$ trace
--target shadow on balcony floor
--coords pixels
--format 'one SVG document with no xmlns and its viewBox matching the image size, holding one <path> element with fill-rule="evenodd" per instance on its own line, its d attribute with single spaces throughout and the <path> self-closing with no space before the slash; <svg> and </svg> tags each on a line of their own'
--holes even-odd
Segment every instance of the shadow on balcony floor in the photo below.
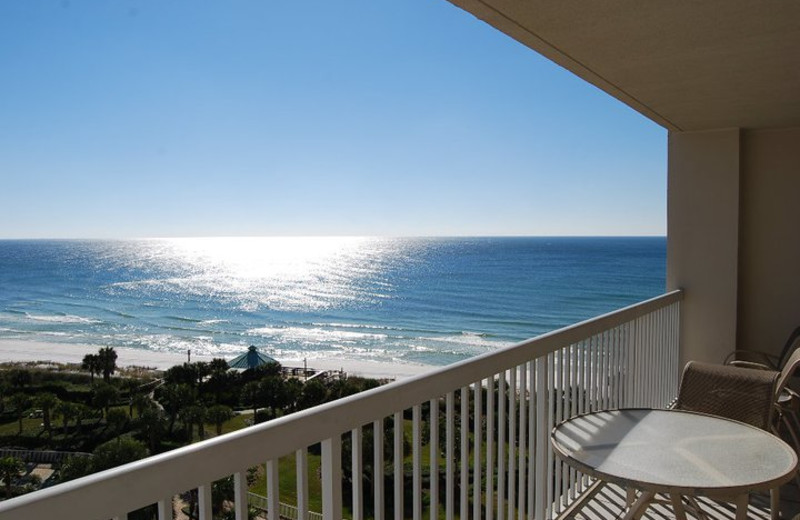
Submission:
<svg viewBox="0 0 800 520">
<path fill-rule="evenodd" d="M 609 520 L 623 518 L 625 505 L 625 491 L 617 485 L 606 485 L 592 499 L 587 502 L 583 509 L 572 515 L 563 517 L 564 519 L 571 518 L 578 520 Z M 795 484 L 791 483 L 781 488 L 781 515 L 783 519 L 793 519 L 796 515 L 800 515 L 800 492 Z M 735 520 L 735 508 L 732 504 L 714 501 L 701 497 L 698 502 L 709 520 Z M 769 495 L 752 494 L 750 500 L 750 507 L 748 513 L 748 519 L 755 520 L 770 520 Z M 642 518 L 646 520 L 673 520 L 675 516 L 670 506 L 662 504 L 652 504 Z M 687 511 L 687 517 L 696 518 L 691 511 Z"/>
</svg>

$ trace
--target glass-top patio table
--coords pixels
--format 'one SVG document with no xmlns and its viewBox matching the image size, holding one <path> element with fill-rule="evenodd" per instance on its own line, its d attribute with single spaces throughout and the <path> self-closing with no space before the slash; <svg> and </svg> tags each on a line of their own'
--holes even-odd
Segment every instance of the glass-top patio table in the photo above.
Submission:
<svg viewBox="0 0 800 520">
<path fill-rule="evenodd" d="M 765 431 L 746 424 L 708 415 L 674 410 L 622 409 L 589 413 L 566 420 L 553 429 L 551 440 L 555 453 L 568 464 L 585 474 L 632 489 L 641 490 L 641 494 L 624 518 L 638 518 L 643 514 L 656 493 L 668 493 L 677 518 L 682 520 L 686 517 L 680 496 L 704 496 L 734 502 L 737 507 L 736 520 L 747 518 L 748 493 L 773 490 L 792 478 L 797 469 L 798 459 L 793 449 L 779 438 Z M 778 519 L 777 495 L 775 491 L 772 501 L 772 519 Z"/>
</svg>

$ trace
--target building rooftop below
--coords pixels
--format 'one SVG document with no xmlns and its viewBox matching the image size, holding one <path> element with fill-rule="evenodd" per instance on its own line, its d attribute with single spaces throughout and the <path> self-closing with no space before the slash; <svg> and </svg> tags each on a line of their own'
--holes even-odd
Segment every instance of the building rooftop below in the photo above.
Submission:
<svg viewBox="0 0 800 520">
<path fill-rule="evenodd" d="M 255 346 L 250 346 L 246 352 L 228 362 L 229 368 L 243 370 L 253 369 L 270 363 L 278 363 L 275 359 L 258 351 Z"/>
</svg>

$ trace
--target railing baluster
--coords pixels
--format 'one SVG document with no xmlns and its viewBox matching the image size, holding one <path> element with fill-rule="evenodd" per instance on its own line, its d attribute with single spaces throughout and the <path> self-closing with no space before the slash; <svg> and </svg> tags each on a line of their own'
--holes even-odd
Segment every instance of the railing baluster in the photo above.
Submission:
<svg viewBox="0 0 800 520">
<path fill-rule="evenodd" d="M 468 479 L 469 469 L 469 394 L 468 387 L 462 387 L 460 395 L 461 400 L 460 405 L 460 461 L 461 465 L 460 470 L 460 501 L 459 514 L 461 520 L 467 520 L 469 516 L 468 503 L 468 495 L 469 481 Z"/>
<path fill-rule="evenodd" d="M 578 386 L 580 383 L 578 376 L 580 372 L 578 362 L 579 357 L 578 345 L 574 343 L 569 346 L 570 354 L 570 383 L 572 386 L 572 398 L 570 401 L 570 417 L 574 417 L 580 413 L 578 409 Z M 569 497 L 573 500 L 578 489 L 578 482 L 580 478 L 577 472 L 570 465 L 569 472 L 569 483 L 570 481 Z"/>
<path fill-rule="evenodd" d="M 498 436 L 497 457 L 498 461 L 497 504 L 497 520 L 504 520 L 505 504 L 505 474 L 506 468 L 505 464 L 506 442 L 505 428 L 506 420 L 506 371 L 498 373 L 498 395 L 497 399 L 498 405 Z"/>
<path fill-rule="evenodd" d="M 454 496 L 455 486 L 454 463 L 455 427 L 454 395 L 453 391 L 446 394 L 446 508 L 446 520 L 454 520 Z"/>
<path fill-rule="evenodd" d="M 537 386 L 536 393 L 536 404 L 537 426 L 536 453 L 535 461 L 536 467 L 536 475 L 535 518 L 540 519 L 545 519 L 546 504 L 547 462 L 547 455 L 549 439 L 548 435 L 546 417 L 547 412 L 545 398 L 547 374 L 546 371 L 547 368 L 546 361 L 542 356 L 536 359 Z"/>
<path fill-rule="evenodd" d="M 413 520 L 421 520 L 422 514 L 422 457 L 421 434 L 421 405 L 415 405 L 412 409 L 412 470 L 413 474 L 412 479 L 412 502 L 413 506 L 412 515 Z"/>
<path fill-rule="evenodd" d="M 198 512 L 199 520 L 213 520 L 212 515 L 212 484 L 211 482 L 201 485 L 197 488 L 198 498 Z M 127 514 L 123 517 L 126 518 Z"/>
<path fill-rule="evenodd" d="M 518 436 L 517 427 L 517 412 L 516 408 L 517 394 L 517 367 L 513 367 L 509 372 L 508 405 L 508 477 L 507 481 L 508 497 L 508 520 L 514 520 L 515 516 L 516 494 L 515 480 L 516 474 L 516 448 Z"/>
<path fill-rule="evenodd" d="M 528 381 L 528 418 L 528 449 L 526 450 L 527 462 L 527 502 L 526 511 L 528 520 L 533 520 L 534 516 L 534 503 L 536 479 L 535 478 L 535 460 L 536 438 L 536 378 L 535 361 L 527 361 Z"/>
<path fill-rule="evenodd" d="M 517 516 L 518 520 L 525 520 L 526 489 L 526 470 L 527 418 L 527 395 L 526 388 L 527 378 L 526 365 L 522 363 L 519 367 L 519 411 L 518 460 L 517 464 L 518 472 L 517 480 L 518 484 L 517 497 Z"/>
<path fill-rule="evenodd" d="M 560 423 L 564 418 L 564 387 L 565 383 L 564 350 L 560 349 L 554 353 L 556 366 L 554 389 L 553 394 L 551 398 L 555 400 L 555 413 L 554 424 Z M 560 509 L 564 495 L 565 485 L 565 468 L 561 460 L 557 459 L 555 466 L 555 479 L 556 491 L 554 499 Z"/>
<path fill-rule="evenodd" d="M 279 478 L 278 473 L 279 463 L 278 459 L 267 460 L 266 467 L 266 480 L 267 510 L 269 519 L 278 518 L 280 509 L 279 488 Z"/>
<path fill-rule="evenodd" d="M 603 375 L 603 409 L 607 410 L 611 407 L 610 403 L 613 384 L 612 379 L 611 348 L 610 349 L 611 335 L 611 331 L 604 331 L 602 334 Z"/>
<path fill-rule="evenodd" d="M 548 367 L 547 372 L 547 426 L 545 436 L 547 437 L 545 441 L 547 461 L 547 503 L 546 514 L 547 518 L 551 518 L 554 499 L 554 483 L 552 472 L 554 465 L 554 453 L 550 446 L 548 434 L 554 428 L 555 404 L 553 394 L 555 371 L 555 357 L 554 353 L 549 353 L 546 357 Z"/>
<path fill-rule="evenodd" d="M 173 515 L 174 511 L 173 504 L 173 496 L 169 496 L 159 500 L 157 504 L 157 508 L 158 520 L 173 520 Z M 246 496 L 245 498 L 245 504 L 246 502 Z"/>
<path fill-rule="evenodd" d="M 393 463 L 394 477 L 393 486 L 394 492 L 393 496 L 394 504 L 394 520 L 403 520 L 404 516 L 403 487 L 404 489 L 404 469 L 403 465 L 404 457 L 403 445 L 404 435 L 404 429 L 403 412 L 396 412 L 394 415 L 393 456 Z"/>
<path fill-rule="evenodd" d="M 494 520 L 494 479 L 495 463 L 494 459 L 495 411 L 495 391 L 494 376 L 490 376 L 486 381 L 487 394 L 486 415 L 486 474 L 485 497 L 485 520 Z M 436 520 L 432 517 L 431 520 Z"/>
<path fill-rule="evenodd" d="M 439 457 L 440 453 L 439 442 L 439 398 L 430 400 L 429 427 L 430 453 L 430 500 L 429 498 L 430 509 L 429 520 L 434 520 L 438 519 L 439 513 Z"/>
<path fill-rule="evenodd" d="M 234 473 L 234 508 L 235 520 L 248 520 L 248 498 L 247 473 L 247 469 Z"/>
<path fill-rule="evenodd" d="M 352 491 L 352 520 L 363 520 L 363 472 L 362 449 L 362 427 L 360 426 L 351 431 L 351 469 Z"/>
<path fill-rule="evenodd" d="M 374 497 L 374 505 L 373 514 L 374 520 L 383 520 L 385 503 L 384 496 L 384 424 L 384 419 L 379 419 L 373 422 L 373 475 Z"/>
<path fill-rule="evenodd" d="M 307 449 L 301 449 L 295 451 L 296 485 L 297 504 L 298 516 L 298 520 L 308 520 L 309 504 L 308 469 Z"/>
<path fill-rule="evenodd" d="M 483 443 L 482 426 L 482 385 L 480 380 L 474 384 L 473 411 L 474 416 L 473 419 L 473 482 L 473 518 L 477 520 L 481 520 L 481 501 L 482 479 L 481 475 L 482 453 L 481 447 Z"/>
<path fill-rule="evenodd" d="M 342 474 L 341 463 L 341 437 L 338 435 L 322 441 L 321 462 L 322 505 L 323 511 L 322 510 L 324 520 L 341 520 L 342 510 L 342 497 L 341 478 Z M 278 519 L 277 515 L 269 518 Z"/>
</svg>

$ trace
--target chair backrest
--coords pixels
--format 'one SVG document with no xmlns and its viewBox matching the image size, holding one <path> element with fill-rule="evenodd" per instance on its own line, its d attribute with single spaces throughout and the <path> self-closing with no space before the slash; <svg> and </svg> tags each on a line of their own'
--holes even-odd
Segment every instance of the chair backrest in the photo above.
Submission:
<svg viewBox="0 0 800 520">
<path fill-rule="evenodd" d="M 775 391 L 777 398 L 782 390 L 786 387 L 790 379 L 795 373 L 798 368 L 800 368 L 800 348 L 791 354 L 780 372 L 780 374 Z"/>
<path fill-rule="evenodd" d="M 683 410 L 705 413 L 739 421 L 767 430 L 771 423 L 773 407 L 779 373 L 774 371 L 759 370 L 689 361 L 684 369 L 675 408 Z"/>
<path fill-rule="evenodd" d="M 782 370 L 787 365 L 790 358 L 800 347 L 800 326 L 798 326 L 790 335 L 785 344 L 778 360 L 778 368 Z"/>
</svg>

